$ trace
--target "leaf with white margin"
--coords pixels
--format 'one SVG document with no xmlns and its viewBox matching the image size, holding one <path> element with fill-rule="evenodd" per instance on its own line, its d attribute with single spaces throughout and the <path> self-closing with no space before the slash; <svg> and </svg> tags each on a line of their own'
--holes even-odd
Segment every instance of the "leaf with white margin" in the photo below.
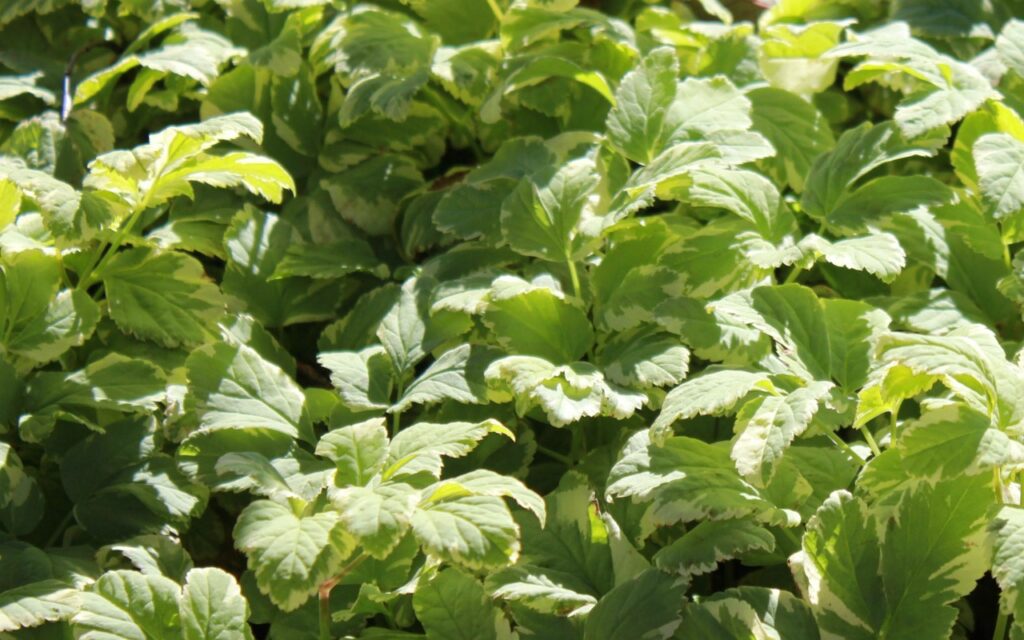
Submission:
<svg viewBox="0 0 1024 640">
<path fill-rule="evenodd" d="M 543 528 L 546 518 L 546 507 L 543 498 L 528 488 L 518 479 L 486 469 L 477 469 L 467 473 L 444 480 L 432 489 L 428 488 L 425 492 L 429 501 L 449 493 L 453 495 L 464 493 L 470 495 L 483 495 L 513 499 L 521 507 L 533 513 Z"/>
<path fill-rule="evenodd" d="M 799 515 L 779 508 L 760 496 L 756 488 L 742 479 L 729 456 L 728 443 L 709 444 L 693 438 L 677 436 L 668 439 L 661 445 L 652 444 L 645 430 L 632 436 L 609 474 L 606 492 L 609 499 L 622 497 L 652 503 L 647 516 L 652 524 L 666 525 L 697 520 L 721 520 L 751 516 L 760 521 L 779 525 L 792 526 L 799 522 Z"/>
<path fill-rule="evenodd" d="M 233 531 L 235 546 L 247 555 L 250 569 L 254 572 L 259 589 L 284 611 L 295 610 L 316 593 L 321 583 L 336 574 L 355 546 L 355 540 L 345 531 L 338 513 L 328 512 L 298 516 L 289 507 L 267 500 L 256 500 L 245 508 L 239 516 Z"/>
<path fill-rule="evenodd" d="M 388 412 L 400 412 L 415 404 L 429 404 L 447 400 L 471 404 L 480 404 L 486 402 L 486 384 L 484 380 L 484 369 L 497 352 L 483 347 L 476 347 L 464 344 L 444 352 L 418 377 L 405 390 L 401 399 L 390 408 Z"/>
<path fill-rule="evenodd" d="M 294 438 L 312 441 L 312 427 L 304 410 L 305 396 L 296 382 L 275 364 L 265 359 L 251 347 L 241 344 L 214 343 L 194 351 L 187 361 L 190 397 L 199 419 L 200 431 L 228 429 L 263 428 Z"/>
<path fill-rule="evenodd" d="M 737 416 L 735 429 L 740 433 L 733 444 L 731 456 L 740 474 L 756 485 L 764 486 L 772 479 L 777 464 L 790 444 L 810 426 L 811 421 L 834 386 L 831 382 L 815 381 L 784 395 L 764 395 L 753 399 L 741 408 Z"/>
<path fill-rule="evenodd" d="M 541 406 L 552 426 L 565 426 L 585 417 L 608 416 L 621 419 L 629 418 L 647 402 L 647 394 L 620 388 L 608 382 L 597 368 L 585 361 L 558 366 L 546 360 L 529 356 L 509 356 L 496 361 L 489 366 L 485 375 L 492 389 L 509 392 L 516 398 L 517 411 L 522 415 L 534 406 Z"/>
<path fill-rule="evenodd" d="M 389 356 L 384 348 L 378 345 L 365 348 L 360 351 L 330 351 L 320 353 L 317 358 L 319 363 L 330 371 L 331 382 L 338 390 L 344 404 L 353 411 L 363 411 L 385 409 L 389 406 L 389 400 L 393 378 L 393 370 Z"/>
<path fill-rule="evenodd" d="M 179 585 L 168 578 L 156 575 L 147 575 L 133 571 L 118 570 L 105 572 L 90 590 L 81 594 L 82 608 L 71 618 L 76 637 L 85 640 L 102 640 L 115 637 L 127 640 L 173 640 L 178 634 L 178 603 L 181 593 Z"/>
<path fill-rule="evenodd" d="M 656 442 L 662 442 L 670 436 L 672 425 L 679 420 L 689 419 L 701 415 L 723 415 L 729 412 L 747 395 L 759 388 L 767 390 L 770 383 L 767 373 L 745 370 L 710 367 L 699 375 L 687 380 L 667 394 L 663 402 L 661 411 L 651 427 L 651 438 Z"/>
<path fill-rule="evenodd" d="M 388 453 L 389 442 L 387 430 L 383 418 L 373 418 L 368 420 L 329 431 L 318 442 L 315 451 L 316 455 L 330 459 L 336 466 L 334 480 L 336 486 L 356 485 L 360 486 L 365 485 L 384 468 Z"/>
<path fill-rule="evenodd" d="M 531 571 L 531 567 L 518 565 L 488 577 L 488 584 L 497 584 L 492 593 L 494 598 L 519 603 L 542 613 L 554 613 L 571 617 L 587 613 L 597 602 L 597 598 L 587 593 L 580 593 L 555 581 L 550 575 L 542 570 Z"/>
<path fill-rule="evenodd" d="M 474 578 L 455 569 L 445 569 L 430 580 L 420 582 L 411 601 L 417 617 L 423 626 L 428 640 L 498 640 L 499 619 L 503 616 L 493 604 L 480 583 Z"/>
<path fill-rule="evenodd" d="M 441 424 L 422 422 L 410 426 L 402 430 L 391 439 L 383 474 L 384 480 L 424 472 L 439 478 L 443 465 L 443 457 L 461 457 L 470 453 L 484 437 L 491 433 L 499 433 L 514 440 L 514 434 L 498 421 L 491 419 L 479 423 L 455 422 Z"/>
<path fill-rule="evenodd" d="M 193 568 L 186 576 L 180 604 L 180 615 L 182 640 L 225 640 L 229 638 L 240 640 L 252 640 L 253 636 L 248 623 L 250 609 L 239 585 L 231 574 L 215 567 Z"/>
<path fill-rule="evenodd" d="M 408 484 L 395 482 L 372 486 L 352 486 L 329 490 L 329 497 L 339 511 L 347 532 L 355 537 L 366 552 L 380 560 L 384 560 L 400 542 L 408 529 L 415 508 L 420 498 L 420 492 Z"/>
<path fill-rule="evenodd" d="M 630 387 L 649 388 L 680 384 L 689 372 L 690 352 L 682 343 L 680 339 L 667 333 L 648 330 L 640 330 L 636 332 L 615 335 L 606 341 L 598 359 L 606 379 L 614 383 Z"/>
<path fill-rule="evenodd" d="M 519 556 L 520 544 L 518 539 L 519 529 L 502 499 L 497 497 L 476 495 L 472 496 L 461 496 L 425 505 L 414 512 L 411 522 L 413 532 L 427 554 L 448 562 L 474 570 L 499 568 L 514 562 Z"/>
<path fill-rule="evenodd" d="M 47 622 L 69 619 L 80 607 L 80 593 L 62 580 L 49 579 L 23 585 L 0 593 L 0 632 L 7 632 L 39 626 Z"/>
<path fill-rule="evenodd" d="M 705 574 L 714 570 L 720 562 L 733 559 L 752 551 L 772 551 L 775 547 L 775 537 L 759 524 L 747 519 L 701 522 L 670 544 L 659 550 L 654 557 L 655 565 L 662 570 L 675 572 L 687 577 Z"/>
</svg>

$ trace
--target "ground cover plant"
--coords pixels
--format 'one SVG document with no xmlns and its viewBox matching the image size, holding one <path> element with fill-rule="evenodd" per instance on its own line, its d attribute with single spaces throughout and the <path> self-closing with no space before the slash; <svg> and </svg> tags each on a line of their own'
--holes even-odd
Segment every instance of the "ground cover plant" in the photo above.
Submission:
<svg viewBox="0 0 1024 640">
<path fill-rule="evenodd" d="M 777 3 L 513 0 L 11 0 L 0 10 L 0 638 L 504 640 L 1024 638 L 1024 356 L 1024 20 L 1024 3 L 947 0 L 782 0 Z"/>
</svg>

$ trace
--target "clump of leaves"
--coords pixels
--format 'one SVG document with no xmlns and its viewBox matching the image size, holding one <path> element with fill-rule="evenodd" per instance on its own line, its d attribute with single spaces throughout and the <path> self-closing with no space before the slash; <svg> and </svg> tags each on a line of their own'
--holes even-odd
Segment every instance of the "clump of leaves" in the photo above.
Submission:
<svg viewBox="0 0 1024 640">
<path fill-rule="evenodd" d="M 797 638 L 1024 637 L 1021 476 L 1024 466 L 1024 24 L 1018 4 L 872 0 L 780 2 L 756 12 L 741 3 L 542 0 L 232 1 L 24 0 L 0 7 L 0 397 L 0 638 L 424 638 L 434 640 Z"/>
</svg>

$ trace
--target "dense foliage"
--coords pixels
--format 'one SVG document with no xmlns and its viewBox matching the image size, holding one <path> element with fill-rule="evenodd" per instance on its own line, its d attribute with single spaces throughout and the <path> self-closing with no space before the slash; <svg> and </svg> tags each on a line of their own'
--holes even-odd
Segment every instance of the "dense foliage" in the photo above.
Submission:
<svg viewBox="0 0 1024 640">
<path fill-rule="evenodd" d="M 751 3 L 540 0 L 384 0 L 351 6 L 342 0 L 6 0 L 0 15 L 0 638 L 524 640 L 745 639 L 1024 637 L 1024 509 L 1020 508 L 1024 431 L 1024 28 L 1024 2 L 939 0 L 783 0 L 762 11 Z"/>
</svg>

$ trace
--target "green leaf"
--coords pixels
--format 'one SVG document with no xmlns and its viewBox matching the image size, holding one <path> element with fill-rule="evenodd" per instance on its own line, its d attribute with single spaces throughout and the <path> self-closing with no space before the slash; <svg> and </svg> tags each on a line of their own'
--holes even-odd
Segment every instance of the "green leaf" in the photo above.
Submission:
<svg viewBox="0 0 1024 640">
<path fill-rule="evenodd" d="M 378 473 L 383 470 L 388 452 L 388 434 L 382 418 L 376 418 L 330 431 L 318 441 L 315 454 L 330 459 L 336 464 L 335 484 L 339 486 L 352 485 L 364 486 Z"/>
<path fill-rule="evenodd" d="M 626 582 L 618 585 L 602 598 L 587 616 L 584 633 L 584 640 L 611 640 L 626 634 L 639 638 L 668 638 L 680 622 L 679 613 L 686 587 L 685 581 L 651 569 Z"/>
<path fill-rule="evenodd" d="M 217 288 L 205 275 L 202 265 L 192 257 L 176 252 L 157 252 L 147 249 L 131 249 L 117 254 L 100 273 L 107 295 L 111 317 L 123 331 L 168 347 L 193 346 L 206 342 L 224 311 L 224 300 Z"/>
<path fill-rule="evenodd" d="M 990 531 L 990 536 L 993 547 L 992 573 L 1001 588 L 1000 606 L 1002 611 L 1015 617 L 1012 634 L 1019 634 L 1021 630 L 1021 622 L 1015 619 L 1021 614 L 1024 603 L 1021 602 L 1020 591 L 1024 578 L 1024 568 L 1019 551 L 1020 546 L 1024 540 L 1024 510 L 1016 506 L 1007 505 L 1000 508 L 993 518 Z"/>
<path fill-rule="evenodd" d="M 287 481 L 265 456 L 255 452 L 227 453 L 218 459 L 215 466 L 216 474 L 223 476 L 233 476 L 239 479 L 227 485 L 236 490 L 248 490 L 265 497 L 284 499 L 297 496 Z"/>
<path fill-rule="evenodd" d="M 22 194 L 16 185 L 9 180 L 4 179 L 0 181 L 0 230 L 2 230 L 14 221 L 21 207 L 22 199 Z"/>
<path fill-rule="evenodd" d="M 587 593 L 580 593 L 558 582 L 544 573 L 531 573 L 528 567 L 517 567 L 492 575 L 488 582 L 501 582 L 500 586 L 493 590 L 494 598 L 522 604 L 542 613 L 566 613 L 571 616 L 589 612 L 597 602 L 597 598 Z"/>
<path fill-rule="evenodd" d="M 490 433 L 499 433 L 512 438 L 511 432 L 502 424 L 491 419 L 480 423 L 458 422 L 439 424 L 421 422 L 404 429 L 392 438 L 384 472 L 384 479 L 394 478 L 425 472 L 439 478 L 443 464 L 442 457 L 462 457 L 474 449 L 477 443 Z"/>
<path fill-rule="evenodd" d="M 443 353 L 417 378 L 407 387 L 401 399 L 392 406 L 391 411 L 403 411 L 414 404 L 426 404 L 449 400 L 472 404 L 480 404 L 486 402 L 486 385 L 484 379 L 484 370 L 494 356 L 493 352 L 483 348 L 474 348 L 469 345 L 461 345 Z"/>
<path fill-rule="evenodd" d="M 403 198 L 423 185 L 423 176 L 411 158 L 403 155 L 377 155 L 337 174 L 332 174 L 321 181 L 320 186 L 328 193 L 335 208 L 343 218 L 371 236 L 380 236 L 388 234 L 399 212 L 399 205 Z M 368 192 L 367 185 L 373 185 Z"/>
<path fill-rule="evenodd" d="M 317 357 L 320 364 L 330 371 L 332 384 L 337 388 L 345 405 L 353 411 L 383 409 L 388 408 L 393 376 L 390 358 L 383 347 L 375 346 L 356 352 L 323 352 Z"/>
<path fill-rule="evenodd" d="M 354 541 L 345 531 L 337 513 L 329 512 L 298 516 L 287 507 L 268 500 L 257 500 L 244 509 L 237 520 L 233 533 L 236 548 L 244 552 L 248 558 L 250 569 L 254 571 L 260 591 L 268 596 L 277 606 L 286 611 L 294 610 L 316 593 L 321 583 L 334 575 L 354 548 Z"/>
<path fill-rule="evenodd" d="M 588 247 L 594 232 L 584 225 L 594 214 L 587 210 L 591 203 L 591 196 L 600 179 L 591 160 L 579 159 L 566 163 L 553 172 L 534 177 L 524 177 L 501 206 L 501 230 L 504 241 L 518 253 L 555 262 L 577 259 Z"/>
<path fill-rule="evenodd" d="M 0 632 L 15 631 L 19 629 L 35 627 L 46 623 L 69 619 L 80 607 L 80 593 L 62 581 L 50 579 L 37 582 L 32 582 L 0 593 Z"/>
<path fill-rule="evenodd" d="M 55 236 L 63 240 L 76 241 L 82 236 L 88 237 L 94 230 L 87 227 L 79 208 L 84 196 L 68 184 L 41 171 L 27 168 L 21 160 L 0 156 L 0 177 L 14 184 L 22 192 L 23 200 L 28 197 L 37 205 L 47 229 Z"/>
<path fill-rule="evenodd" d="M 865 379 L 871 361 L 870 356 L 872 348 L 888 325 L 888 315 L 863 302 L 849 301 L 818 300 L 810 289 L 797 285 L 785 285 L 776 287 L 759 287 L 752 292 L 752 306 L 761 319 L 753 319 L 752 324 L 776 341 L 779 360 L 793 373 L 806 380 L 823 380 L 834 379 L 843 386 L 852 390 Z"/>
<path fill-rule="evenodd" d="M 244 152 L 233 152 L 218 156 L 200 155 L 177 166 L 174 171 L 165 173 L 153 189 L 171 190 L 186 189 L 183 183 L 198 183 L 220 188 L 243 187 L 252 194 L 274 203 L 281 203 L 286 190 L 294 193 L 296 189 L 294 182 L 286 170 L 274 160 L 255 154 Z"/>
<path fill-rule="evenodd" d="M 989 472 L 992 468 L 1004 467 L 1010 470 L 1024 464 L 1024 447 L 999 429 L 993 428 L 987 416 L 961 404 L 951 403 L 940 408 L 928 411 L 919 418 L 903 424 L 897 448 L 904 472 L 912 477 L 927 478 L 937 473 L 941 477 L 951 478 L 961 474 L 975 474 Z"/>
<path fill-rule="evenodd" d="M 290 438 L 313 439 L 310 423 L 303 409 L 305 397 L 301 389 L 286 373 L 248 346 L 216 343 L 194 351 L 187 361 L 190 398 L 198 417 L 201 431 L 256 428 L 274 431 Z"/>
<path fill-rule="evenodd" d="M 515 561 L 519 554 L 518 528 L 502 498 L 488 496 L 462 496 L 428 504 L 415 510 L 411 522 L 412 530 L 427 554 L 472 570 L 499 568 Z"/>
<path fill-rule="evenodd" d="M 615 106 L 609 113 L 606 125 L 610 143 L 623 155 L 636 162 L 648 165 L 665 146 L 665 126 L 669 109 L 676 96 L 679 67 L 676 52 L 667 47 L 653 50 L 643 57 L 637 67 L 624 76 L 615 95 Z"/>
<path fill-rule="evenodd" d="M 736 558 L 747 552 L 758 551 L 772 551 L 775 547 L 775 538 L 769 531 L 749 520 L 742 519 L 701 522 L 675 541 L 658 551 L 654 558 L 655 563 L 660 570 L 674 572 L 686 577 L 704 574 L 714 570 L 720 562 Z"/>
<path fill-rule="evenodd" d="M 440 230 L 467 239 L 481 237 L 493 244 L 501 243 L 501 229 L 500 220 L 503 201 L 512 193 L 522 178 L 558 165 L 555 155 L 539 138 L 528 137 L 505 140 L 490 160 L 469 172 L 462 182 L 448 190 L 438 204 L 433 214 L 433 220 Z"/>
<path fill-rule="evenodd" d="M 416 364 L 426 356 L 423 344 L 427 329 L 426 299 L 429 293 L 422 282 L 416 279 L 410 279 L 403 284 L 400 295 L 396 303 L 382 320 L 376 333 L 389 357 L 397 377 L 400 379 L 409 373 Z"/>
<path fill-rule="evenodd" d="M 815 161 L 807 178 L 806 189 L 800 202 L 808 214 L 819 219 L 828 215 L 837 207 L 856 182 L 878 167 L 897 160 L 914 157 L 926 157 L 934 155 L 936 151 L 935 141 L 928 138 L 909 140 L 902 135 L 894 124 L 887 122 L 879 125 L 863 124 L 844 132 L 831 152 L 821 156 Z"/>
<path fill-rule="evenodd" d="M 660 443 L 671 435 L 671 427 L 676 421 L 689 419 L 701 415 L 720 415 L 730 412 L 740 400 L 759 387 L 766 388 L 770 384 L 767 374 L 736 369 L 710 369 L 688 380 L 668 393 L 663 402 L 661 412 L 651 427 L 651 438 Z"/>
<path fill-rule="evenodd" d="M 140 209 L 159 205 L 176 196 L 194 197 L 191 181 L 221 187 L 242 186 L 261 197 L 280 202 L 284 189 L 295 190 L 294 182 L 281 166 L 265 157 L 239 152 L 213 156 L 205 152 L 221 142 L 247 137 L 257 142 L 262 140 L 263 128 L 259 120 L 247 113 L 237 113 L 211 118 L 199 124 L 170 127 L 150 136 L 150 142 L 130 151 L 117 150 L 101 155 L 91 162 L 84 183 L 86 187 L 116 194 L 133 208 Z"/>
<path fill-rule="evenodd" d="M 760 88 L 746 93 L 752 104 L 751 118 L 754 130 L 765 136 L 776 151 L 775 155 L 762 161 L 761 165 L 776 183 L 787 184 L 799 193 L 803 191 L 809 171 L 817 157 L 831 149 L 835 143 L 828 122 L 814 106 L 796 95 L 780 89 L 770 88 Z"/>
<path fill-rule="evenodd" d="M 181 633 L 184 640 L 216 640 L 226 637 L 232 637 L 244 640 L 251 640 L 253 636 L 248 623 L 250 612 L 249 607 L 235 578 L 226 572 L 216 568 L 197 568 L 188 572 L 182 592 L 180 607 Z"/>
<path fill-rule="evenodd" d="M 450 490 L 456 492 L 467 492 L 473 495 L 482 495 L 511 498 L 521 507 L 533 513 L 543 527 L 546 519 L 546 507 L 543 499 L 515 478 L 499 474 L 487 469 L 477 469 L 442 482 L 435 490 L 435 495 L 441 495 Z"/>
<path fill-rule="evenodd" d="M 413 607 L 426 632 L 428 640 L 497 640 L 497 622 L 501 615 L 491 602 L 480 583 L 475 579 L 455 569 L 447 569 L 437 574 L 433 579 L 419 586 L 413 597 Z"/>
<path fill-rule="evenodd" d="M 369 244 L 356 238 L 348 238 L 324 244 L 306 244 L 289 246 L 287 252 L 278 264 L 274 272 L 274 278 L 281 278 L 297 276 L 306 276 L 319 279 L 339 278 L 352 273 L 365 272 L 381 277 L 388 277 L 388 267 L 380 262 Z"/>
<path fill-rule="evenodd" d="M 162 371 L 148 361 L 129 358 L 115 353 L 111 353 L 87 365 L 81 370 L 70 372 L 40 372 L 31 377 L 27 386 L 26 409 L 34 413 L 59 407 L 64 408 L 87 407 L 125 411 L 153 412 L 166 395 L 166 380 Z"/>
<path fill-rule="evenodd" d="M 92 334 L 98 322 L 100 309 L 84 291 L 66 289 L 59 292 L 61 267 L 53 258 L 36 251 L 24 251 L 8 257 L 0 275 L 0 319 L 3 326 L 3 340 L 9 351 L 33 361 L 43 363 L 56 359 L 71 348 L 83 344 Z"/>
<path fill-rule="evenodd" d="M 1024 206 L 1024 143 L 1009 134 L 1001 133 L 992 133 L 980 137 L 974 144 L 972 151 L 979 178 L 981 195 L 995 218 L 1002 219 L 1019 213 Z"/>
<path fill-rule="evenodd" d="M 408 530 L 413 513 L 420 498 L 419 491 L 405 483 L 385 483 L 378 486 L 350 486 L 331 491 L 331 500 L 340 513 L 346 532 L 354 536 L 368 554 L 383 561 L 394 550 Z"/>
<path fill-rule="evenodd" d="M 696 206 L 725 209 L 752 223 L 763 235 L 770 236 L 774 234 L 780 201 L 778 190 L 769 180 L 754 172 L 743 170 L 697 169 L 690 174 L 692 182 L 687 191 L 686 199 Z"/>
<path fill-rule="evenodd" d="M 824 56 L 839 42 L 846 21 L 827 19 L 834 17 L 826 14 L 815 18 L 807 24 L 787 24 L 787 20 L 781 20 L 763 29 L 761 35 L 764 40 L 758 60 L 761 71 L 772 86 L 805 96 L 822 92 L 834 83 L 838 65 L 836 60 Z"/>
<path fill-rule="evenodd" d="M 515 397 L 517 411 L 522 415 L 535 405 L 541 407 L 552 425 L 562 427 L 586 417 L 609 416 L 619 419 L 629 418 L 647 402 L 647 394 L 618 387 L 608 382 L 597 368 L 587 362 L 577 362 L 559 366 L 540 358 L 529 356 L 509 356 L 493 362 L 484 373 L 493 391 Z"/>
<path fill-rule="evenodd" d="M 1024 76 L 1024 21 L 1015 18 L 1006 23 L 996 39 L 996 47 L 1000 60 L 1019 75 Z"/>
<path fill-rule="evenodd" d="M 739 434 L 733 445 L 732 456 L 741 475 L 757 485 L 767 484 L 773 476 L 776 466 L 789 445 L 809 427 L 812 419 L 826 399 L 833 385 L 828 382 L 817 381 L 785 395 L 770 395 L 758 397 L 745 404 L 737 416 L 736 427 Z"/>
<path fill-rule="evenodd" d="M 111 571 L 104 574 L 96 583 L 93 591 L 82 593 L 82 607 L 72 619 L 76 637 L 93 640 L 113 637 L 142 640 L 169 640 L 177 635 L 180 628 L 178 603 L 181 593 L 180 586 L 168 578 L 131 571 Z"/>
<path fill-rule="evenodd" d="M 499 345 L 513 353 L 537 356 L 558 364 L 572 362 L 578 359 L 590 349 L 593 338 L 593 331 L 583 311 L 556 288 L 540 283 L 533 284 L 507 275 L 494 282 L 490 299 L 483 320 L 492 330 Z"/>
<path fill-rule="evenodd" d="M 940 380 L 955 394 L 982 412 L 987 413 L 996 406 L 997 386 L 994 364 L 979 343 L 962 330 L 943 336 L 929 336 L 898 332 L 892 332 L 880 336 L 877 347 L 880 363 L 885 364 L 899 364 L 914 374 Z M 903 386 L 915 395 L 923 390 L 920 378 L 910 378 Z"/>
<path fill-rule="evenodd" d="M 604 375 L 610 381 L 616 384 L 632 387 L 646 388 L 678 385 L 686 376 L 689 370 L 690 352 L 677 338 L 667 333 L 641 330 L 637 332 L 616 335 L 606 342 L 599 357 Z"/>
<path fill-rule="evenodd" d="M 754 487 L 740 477 L 724 443 L 710 444 L 688 437 L 671 437 L 660 446 L 651 443 L 646 432 L 639 432 L 631 438 L 609 475 L 606 493 L 610 498 L 625 497 L 651 503 L 647 517 L 651 523 L 664 525 L 697 520 L 719 520 L 751 515 L 760 521 L 790 526 L 799 520 L 798 514 L 786 512 L 767 502 Z"/>
<path fill-rule="evenodd" d="M 803 542 L 806 559 L 802 567 L 809 580 L 819 586 L 809 600 L 822 631 L 850 638 L 875 638 L 890 633 L 892 638 L 920 632 L 939 637 L 948 636 L 958 612 L 950 604 L 970 592 L 987 567 L 987 555 L 984 543 L 988 521 L 987 513 L 994 499 L 989 478 L 984 475 L 946 479 L 935 485 L 920 484 L 905 495 L 883 529 L 878 526 L 879 515 L 872 513 L 864 503 L 843 492 L 834 493 L 810 522 Z"/>
</svg>

